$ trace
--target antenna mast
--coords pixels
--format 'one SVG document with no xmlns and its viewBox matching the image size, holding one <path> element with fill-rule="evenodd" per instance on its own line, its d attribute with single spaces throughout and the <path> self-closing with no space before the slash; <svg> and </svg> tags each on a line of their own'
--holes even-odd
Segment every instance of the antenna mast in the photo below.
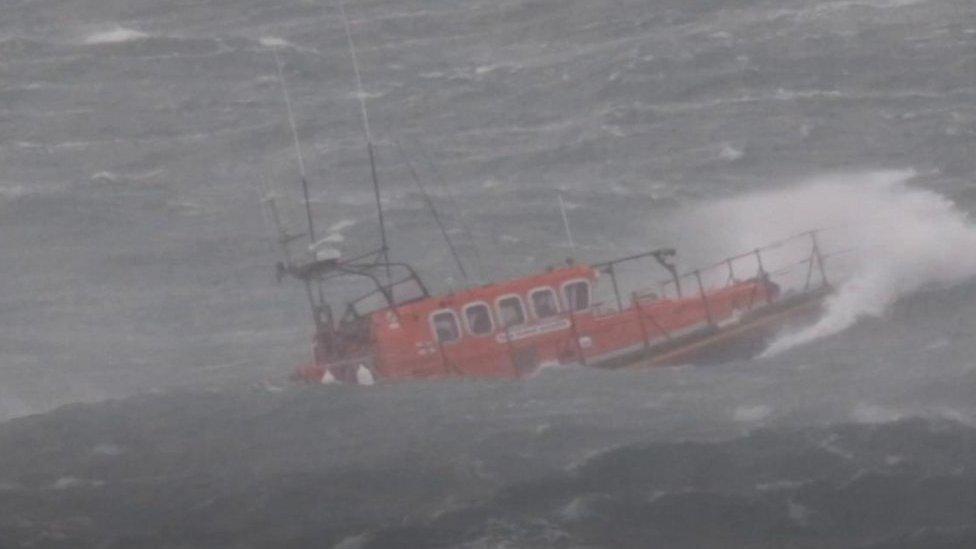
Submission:
<svg viewBox="0 0 976 549">
<path fill-rule="evenodd" d="M 379 185 L 377 175 L 375 158 L 366 103 L 366 99 L 359 66 L 357 54 L 351 31 L 350 24 L 345 9 L 343 0 L 339 0 L 338 5 L 342 19 L 351 57 L 357 88 L 357 94 L 360 104 L 364 135 L 366 142 L 377 212 L 381 235 L 381 249 L 385 263 L 389 263 L 389 251 L 385 226 L 385 219 L 381 201 Z M 389 278 L 389 267 L 386 272 Z"/>
<path fill-rule="evenodd" d="M 310 242 L 313 247 L 316 242 L 315 232 L 313 218 L 310 203 L 309 190 L 305 165 L 299 138 L 290 95 L 283 74 L 283 65 L 277 50 L 277 46 L 272 46 L 272 52 L 275 60 L 278 79 L 282 92 L 287 112 L 287 116 L 291 131 L 300 173 Z"/>
<path fill-rule="evenodd" d="M 287 116 L 292 136 L 300 173 L 310 244 L 309 250 L 312 254 L 316 254 L 315 247 L 317 243 L 311 206 L 307 174 L 290 95 L 283 74 L 283 65 L 276 46 L 272 46 L 272 52 L 275 60 L 278 79 L 286 106 Z M 317 330 L 322 330 L 324 321 L 322 315 L 324 299 L 321 285 L 318 286 L 319 303 L 315 300 L 311 280 L 305 278 L 304 283 L 313 319 Z M 282 276 L 282 272 L 292 266 L 286 243 L 290 241 L 289 236 L 283 230 L 273 197 L 267 204 L 274 223 L 279 227 L 279 239 L 285 251 L 286 265 L 279 264 L 278 277 Z"/>
</svg>

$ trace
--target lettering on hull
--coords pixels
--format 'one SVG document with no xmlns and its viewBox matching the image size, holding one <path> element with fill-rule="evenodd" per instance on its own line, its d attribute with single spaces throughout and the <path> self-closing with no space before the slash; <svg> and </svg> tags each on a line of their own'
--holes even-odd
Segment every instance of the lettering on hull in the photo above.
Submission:
<svg viewBox="0 0 976 549">
<path fill-rule="evenodd" d="M 502 332 L 496 334 L 495 339 L 498 343 L 505 343 L 508 341 L 514 341 L 540 335 L 569 329 L 571 325 L 570 320 L 563 318 L 555 320 L 533 325 L 514 327 Z"/>
</svg>

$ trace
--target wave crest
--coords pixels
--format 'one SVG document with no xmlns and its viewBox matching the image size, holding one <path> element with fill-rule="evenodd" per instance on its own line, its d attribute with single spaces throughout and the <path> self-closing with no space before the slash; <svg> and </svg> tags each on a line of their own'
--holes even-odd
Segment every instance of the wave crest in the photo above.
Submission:
<svg viewBox="0 0 976 549">
<path fill-rule="evenodd" d="M 952 201 L 937 192 L 909 184 L 917 173 L 908 171 L 884 171 L 820 177 L 786 189 L 743 196 L 707 205 L 695 218 L 708 220 L 719 234 L 714 235 L 720 246 L 729 250 L 747 249 L 785 234 L 794 234 L 816 228 L 827 228 L 820 235 L 822 247 L 828 252 L 852 248 L 855 252 L 827 260 L 828 275 L 836 286 L 834 294 L 827 300 L 825 314 L 812 326 L 782 335 L 765 351 L 767 356 L 845 330 L 864 317 L 881 316 L 897 300 L 926 287 L 948 287 L 976 276 L 976 227 Z"/>
<path fill-rule="evenodd" d="M 150 35 L 144 32 L 119 26 L 110 30 L 93 33 L 85 37 L 83 42 L 88 45 L 119 43 L 141 40 L 149 37 Z"/>
</svg>

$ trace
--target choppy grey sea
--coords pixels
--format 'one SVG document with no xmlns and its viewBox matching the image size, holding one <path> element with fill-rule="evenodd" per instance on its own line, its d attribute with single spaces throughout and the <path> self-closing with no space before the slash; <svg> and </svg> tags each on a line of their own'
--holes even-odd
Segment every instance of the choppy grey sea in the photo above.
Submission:
<svg viewBox="0 0 976 549">
<path fill-rule="evenodd" d="M 976 547 L 976 224 L 976 4 L 969 0 L 350 0 L 346 6 L 364 88 L 358 92 L 338 4 L 331 0 L 210 0 L 206 1 L 0 0 L 0 547 L 846 547 Z M 412 261 L 437 291 L 535 271 L 570 256 L 594 262 L 659 246 L 677 246 L 681 264 L 717 259 L 808 228 L 829 227 L 825 248 L 855 251 L 830 263 L 837 291 L 815 326 L 779 336 L 772 352 L 758 359 L 715 366 L 605 372 L 578 368 L 550 369 L 525 382 L 453 380 L 358 387 L 290 385 L 287 373 L 310 356 L 310 325 L 301 287 L 274 281 L 275 250 L 259 200 L 273 191 L 291 232 L 304 232 L 298 167 L 273 53 L 277 51 L 291 98 L 318 230 L 347 255 L 376 247 L 378 234 L 358 100 L 368 107 L 394 258 Z M 469 269 L 467 282 L 455 268 L 411 172 L 424 184 Z M 569 246 L 558 204 L 562 195 L 575 246 Z M 342 284 L 329 290 L 336 300 L 357 290 Z"/>
</svg>

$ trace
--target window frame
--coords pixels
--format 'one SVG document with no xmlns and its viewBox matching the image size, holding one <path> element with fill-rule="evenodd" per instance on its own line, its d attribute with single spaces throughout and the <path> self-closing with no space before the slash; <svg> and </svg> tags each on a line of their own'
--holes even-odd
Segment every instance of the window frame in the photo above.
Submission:
<svg viewBox="0 0 976 549">
<path fill-rule="evenodd" d="M 567 312 L 574 313 L 588 310 L 593 307 L 593 299 L 592 284 L 590 280 L 586 278 L 575 278 L 563 282 L 560 287 L 560 294 L 563 300 Z M 581 282 L 584 283 L 587 289 L 587 307 L 578 309 L 572 306 L 566 294 L 566 288 L 571 285 L 576 284 Z"/>
<path fill-rule="evenodd" d="M 528 299 L 532 309 L 532 313 L 535 318 L 539 320 L 557 317 L 562 313 L 562 309 L 559 297 L 555 289 L 547 285 L 533 288 L 528 293 Z M 539 315 L 535 304 L 534 296 L 539 293 L 548 291 L 553 297 L 553 301 L 555 305 L 555 312 L 552 314 L 544 317 Z"/>
<path fill-rule="evenodd" d="M 462 315 L 464 319 L 464 324 L 466 329 L 469 334 L 475 337 L 489 337 L 495 332 L 496 326 L 492 308 L 488 302 L 481 300 L 468 303 L 462 308 Z M 469 317 L 468 316 L 468 310 L 479 306 L 483 306 L 487 312 L 490 325 L 490 330 L 485 333 L 477 333 L 472 329 Z"/>
<path fill-rule="evenodd" d="M 430 312 L 428 316 L 428 323 L 435 341 L 439 345 L 448 345 L 456 343 L 462 339 L 463 333 L 457 313 L 453 309 L 447 308 L 442 308 Z M 448 341 L 441 341 L 435 322 L 435 317 L 444 313 L 450 313 L 453 318 L 457 336 L 455 339 Z"/>
<path fill-rule="evenodd" d="M 499 328 L 505 330 L 516 327 L 526 325 L 529 320 L 524 300 L 520 294 L 513 293 L 498 296 L 495 300 L 495 308 L 499 324 Z M 511 298 L 516 298 L 519 304 L 521 312 L 522 320 L 520 323 L 512 324 L 505 324 L 500 303 L 504 300 L 510 299 Z"/>
</svg>

